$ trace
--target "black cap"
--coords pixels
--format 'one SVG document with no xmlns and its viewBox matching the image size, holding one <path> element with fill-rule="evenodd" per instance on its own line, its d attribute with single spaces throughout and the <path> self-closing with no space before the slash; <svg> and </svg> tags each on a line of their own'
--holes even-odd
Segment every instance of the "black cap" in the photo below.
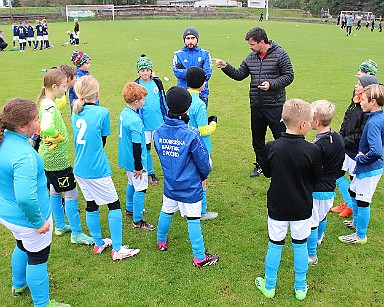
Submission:
<svg viewBox="0 0 384 307">
<path fill-rule="evenodd" d="M 166 96 L 166 101 L 168 108 L 168 112 L 170 117 L 177 116 L 175 117 L 181 116 L 188 110 L 192 102 L 192 98 L 190 94 L 185 88 L 178 86 L 173 86 L 167 91 Z"/>
</svg>

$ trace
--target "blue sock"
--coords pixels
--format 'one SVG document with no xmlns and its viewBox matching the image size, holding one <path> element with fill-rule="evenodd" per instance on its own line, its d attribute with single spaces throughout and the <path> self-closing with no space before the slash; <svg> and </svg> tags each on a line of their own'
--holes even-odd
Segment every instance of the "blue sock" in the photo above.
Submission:
<svg viewBox="0 0 384 307">
<path fill-rule="evenodd" d="M 135 191 L 133 197 L 133 221 L 136 223 L 143 219 L 143 214 L 145 197 L 146 193 L 145 192 L 141 192 Z"/>
<path fill-rule="evenodd" d="M 267 254 L 265 260 L 265 267 L 266 289 L 268 290 L 275 289 L 276 286 L 277 276 L 278 271 L 281 260 L 281 256 L 284 245 L 279 245 L 269 242 L 268 243 L 268 249 Z"/>
<path fill-rule="evenodd" d="M 345 203 L 347 204 L 348 208 L 352 208 L 352 202 L 351 197 L 349 193 L 349 188 L 350 184 L 346 177 L 344 175 L 336 180 L 336 183 L 342 196 Z"/>
<path fill-rule="evenodd" d="M 129 184 L 127 184 L 126 191 L 126 211 L 133 212 L 133 196 L 135 191 L 133 185 Z"/>
<path fill-rule="evenodd" d="M 26 270 L 28 258 L 27 253 L 21 250 L 16 246 L 15 247 L 12 256 L 11 262 L 12 270 L 12 284 L 14 288 L 21 288 L 27 284 L 26 277 Z"/>
<path fill-rule="evenodd" d="M 77 199 L 75 200 L 65 200 L 65 210 L 67 218 L 71 227 L 72 235 L 77 235 L 82 233 L 82 228 L 80 219 L 80 215 L 78 209 L 78 201 Z"/>
<path fill-rule="evenodd" d="M 45 307 L 48 303 L 50 299 L 49 294 L 49 279 L 47 269 L 47 262 L 41 264 L 35 265 L 31 265 L 27 264 L 26 273 L 26 278 L 28 286 L 30 290 L 33 302 L 35 307 Z"/>
<path fill-rule="evenodd" d="M 351 198 L 352 202 L 353 218 L 353 222 L 356 227 L 357 224 L 357 219 L 359 208 L 357 205 L 356 199 L 352 197 Z"/>
<path fill-rule="evenodd" d="M 148 174 L 154 174 L 154 171 L 152 158 L 151 151 L 149 150 L 147 150 L 147 170 Z"/>
<path fill-rule="evenodd" d="M 316 228 L 311 230 L 311 234 L 310 235 L 307 239 L 307 244 L 308 254 L 309 256 L 313 256 L 317 255 L 317 249 L 318 233 L 318 229 L 316 226 Z"/>
<path fill-rule="evenodd" d="M 167 236 L 170 226 L 173 216 L 174 215 L 163 213 L 165 212 L 161 211 L 160 214 L 158 222 L 157 231 L 157 242 L 164 242 L 167 240 Z"/>
<path fill-rule="evenodd" d="M 366 207 L 359 207 L 358 212 L 356 228 L 356 234 L 361 238 L 365 238 L 367 233 L 369 221 L 370 221 L 370 206 Z"/>
<path fill-rule="evenodd" d="M 188 224 L 188 232 L 191 244 L 194 257 L 200 260 L 202 260 L 205 258 L 205 254 L 204 241 L 203 237 L 200 223 L 200 219 L 197 219 L 193 220 L 187 220 Z"/>
<path fill-rule="evenodd" d="M 298 244 L 292 243 L 292 245 L 294 253 L 294 263 L 295 279 L 294 288 L 297 290 L 305 290 L 306 288 L 306 275 L 308 268 L 308 256 L 307 243 Z"/>
<path fill-rule="evenodd" d="M 325 231 L 326 225 L 327 227 L 327 223 L 328 221 L 326 216 L 325 219 L 319 223 L 318 230 L 318 241 L 321 238 Z"/>
<path fill-rule="evenodd" d="M 95 245 L 100 246 L 104 245 L 104 241 L 102 239 L 102 233 L 100 221 L 99 210 L 95 210 L 97 211 L 90 212 L 86 211 L 86 222 L 91 235 L 95 242 Z"/>
<path fill-rule="evenodd" d="M 200 214 L 204 215 L 206 213 L 207 201 L 207 190 L 203 188 L 203 192 L 202 207 L 202 213 Z"/>
<path fill-rule="evenodd" d="M 112 249 L 118 252 L 120 249 L 122 245 L 122 213 L 120 209 L 116 209 L 114 210 L 110 210 L 108 216 L 109 227 L 112 241 Z"/>
<path fill-rule="evenodd" d="M 62 228 L 66 225 L 64 212 L 64 208 L 62 204 L 62 196 L 60 195 L 56 196 L 54 195 L 50 195 L 50 205 L 53 216 L 55 223 L 56 228 Z"/>
</svg>

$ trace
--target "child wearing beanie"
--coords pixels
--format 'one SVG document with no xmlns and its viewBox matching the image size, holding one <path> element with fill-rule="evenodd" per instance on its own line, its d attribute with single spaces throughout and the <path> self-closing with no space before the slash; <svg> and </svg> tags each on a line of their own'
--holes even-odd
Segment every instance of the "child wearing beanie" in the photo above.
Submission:
<svg viewBox="0 0 384 307">
<path fill-rule="evenodd" d="M 194 257 L 192 265 L 198 268 L 213 265 L 220 260 L 217 254 L 213 255 L 205 253 L 205 249 L 200 220 L 201 215 L 203 194 L 202 185 L 202 181 L 207 178 L 211 168 L 207 149 L 197 129 L 188 125 L 189 118 L 187 114 L 189 108 L 192 102 L 192 98 L 189 92 L 185 89 L 178 86 L 174 86 L 169 89 L 166 95 L 166 99 L 168 107 L 168 117 L 165 118 L 165 123 L 160 126 L 155 132 L 154 137 L 154 145 L 160 159 L 164 175 L 164 188 L 163 203 L 158 222 L 157 243 L 159 251 L 165 251 L 169 248 L 167 244 L 168 238 L 168 233 L 172 219 L 174 213 L 180 210 L 181 215 L 187 217 L 188 229 L 188 233 L 191 244 Z"/>
<path fill-rule="evenodd" d="M 118 166 L 126 170 L 128 181 L 126 189 L 126 211 L 131 212 L 133 217 L 132 228 L 136 228 L 144 230 L 151 231 L 155 229 L 155 227 L 143 220 L 144 206 L 145 198 L 148 187 L 147 158 L 146 142 L 145 138 L 143 122 L 137 113 L 137 110 L 143 107 L 147 91 L 144 87 L 134 82 L 128 82 L 123 89 L 123 96 L 126 103 L 126 106 L 118 117 L 119 134 L 118 143 Z"/>
<path fill-rule="evenodd" d="M 91 66 L 90 61 L 91 59 L 88 54 L 85 53 L 79 50 L 75 50 L 72 54 L 70 59 L 71 61 L 76 67 L 77 72 L 76 79 L 77 80 L 81 77 L 85 75 L 89 75 L 90 74 L 89 70 Z M 71 110 L 72 112 L 72 105 L 74 100 L 78 98 L 73 88 L 72 88 L 70 89 L 69 90 L 69 97 Z M 96 105 L 99 105 L 99 102 L 97 102 Z"/>
<path fill-rule="evenodd" d="M 154 171 L 151 152 L 151 145 L 153 138 L 154 131 L 162 124 L 167 113 L 167 108 L 165 100 L 165 94 L 163 85 L 160 78 L 154 76 L 152 61 L 144 54 L 142 54 L 137 61 L 136 67 L 139 77 L 134 81 L 142 86 L 147 90 L 148 94 L 145 98 L 145 102 L 142 108 L 137 110 L 144 124 L 144 131 L 146 140 L 147 162 L 147 168 L 149 184 L 156 187 L 159 183 Z M 129 211 L 126 215 L 130 215 Z"/>
<path fill-rule="evenodd" d="M 366 120 L 360 105 L 362 89 L 371 84 L 375 84 L 379 83 L 375 75 L 377 71 L 377 65 L 373 60 L 368 59 L 360 64 L 357 75 L 358 77 L 358 82 L 354 89 L 351 102 L 345 113 L 343 121 L 341 125 L 340 132 L 344 139 L 345 145 L 345 158 L 343 166 L 338 176 L 336 183 L 343 198 L 344 202 L 337 206 L 331 209 L 331 212 L 338 213 L 340 217 L 345 218 L 352 215 L 352 200 L 349 191 L 349 181 L 345 176 L 345 172 L 349 173 L 351 180 L 354 175 L 353 171 L 356 165 L 355 158 L 358 152 L 358 148 L 362 133 Z"/>
<path fill-rule="evenodd" d="M 212 147 L 210 139 L 210 135 L 216 130 L 217 122 L 217 116 L 212 116 L 208 117 L 206 104 L 201 100 L 199 96 L 205 86 L 206 80 L 206 74 L 202 68 L 194 66 L 188 68 L 186 75 L 186 79 L 189 91 L 192 97 L 192 102 L 188 113 L 190 120 L 189 125 L 198 129 L 207 148 L 208 154 L 210 155 Z M 201 221 L 214 219 L 218 216 L 218 212 L 207 211 L 206 180 L 203 180 L 203 189 L 202 212 Z M 210 162 L 212 166 L 212 162 L 210 158 Z"/>
</svg>

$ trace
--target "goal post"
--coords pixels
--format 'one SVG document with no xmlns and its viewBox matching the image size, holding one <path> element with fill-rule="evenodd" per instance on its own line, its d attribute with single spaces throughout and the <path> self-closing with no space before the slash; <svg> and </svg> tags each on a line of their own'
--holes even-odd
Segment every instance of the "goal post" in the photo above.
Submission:
<svg viewBox="0 0 384 307">
<path fill-rule="evenodd" d="M 70 17 L 71 18 L 96 18 L 100 15 L 110 15 L 114 21 L 115 17 L 115 6 L 112 4 L 107 4 L 105 5 L 66 5 L 66 19 L 68 23 Z"/>
</svg>

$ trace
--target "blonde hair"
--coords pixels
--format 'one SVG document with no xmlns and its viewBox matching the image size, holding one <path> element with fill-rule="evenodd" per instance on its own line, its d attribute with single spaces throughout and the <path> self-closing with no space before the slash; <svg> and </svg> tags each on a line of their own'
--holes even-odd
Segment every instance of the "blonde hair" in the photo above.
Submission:
<svg viewBox="0 0 384 307">
<path fill-rule="evenodd" d="M 14 98 L 7 101 L 0 112 L 0 144 L 2 143 L 4 136 L 4 130 L 7 129 L 15 132 L 17 128 L 22 125 L 26 125 L 31 122 L 38 113 L 38 108 L 36 104 L 32 101 L 28 99 L 22 98 Z"/>
<path fill-rule="evenodd" d="M 335 110 L 335 105 L 330 102 L 326 100 L 315 100 L 311 105 L 313 109 L 314 112 L 313 119 L 316 119 L 320 121 L 322 126 L 326 127 L 330 125 L 334 116 Z"/>
<path fill-rule="evenodd" d="M 367 96 L 369 101 L 375 99 L 377 103 L 379 106 L 383 106 L 384 104 L 384 85 L 380 84 L 373 84 L 364 88 L 363 91 Z"/>
<path fill-rule="evenodd" d="M 137 100 L 139 100 L 146 97 L 148 93 L 146 89 L 141 85 L 135 82 L 128 82 L 125 86 L 122 92 L 124 99 L 127 103 L 132 103 Z"/>
<path fill-rule="evenodd" d="M 52 69 L 49 69 L 45 76 L 44 77 L 44 84 L 37 99 L 37 103 L 39 104 L 41 100 L 45 97 L 47 88 L 51 88 L 54 84 L 58 85 L 64 80 L 66 80 L 66 76 L 63 72 L 56 68 Z"/>
<path fill-rule="evenodd" d="M 99 91 L 99 84 L 95 78 L 89 75 L 85 75 L 87 76 L 83 76 L 77 80 L 74 86 L 74 88 L 75 92 L 78 97 L 78 99 L 74 100 L 73 103 L 73 111 L 75 114 L 79 114 L 83 109 L 84 107 L 84 103 L 91 100 L 94 100 L 96 96 Z"/>
<path fill-rule="evenodd" d="M 309 103 L 297 98 L 288 100 L 284 103 L 282 114 L 282 118 L 284 123 L 288 129 L 292 129 L 297 128 L 299 124 L 303 121 L 308 121 L 312 120 L 313 116 L 313 111 L 311 106 Z"/>
</svg>

